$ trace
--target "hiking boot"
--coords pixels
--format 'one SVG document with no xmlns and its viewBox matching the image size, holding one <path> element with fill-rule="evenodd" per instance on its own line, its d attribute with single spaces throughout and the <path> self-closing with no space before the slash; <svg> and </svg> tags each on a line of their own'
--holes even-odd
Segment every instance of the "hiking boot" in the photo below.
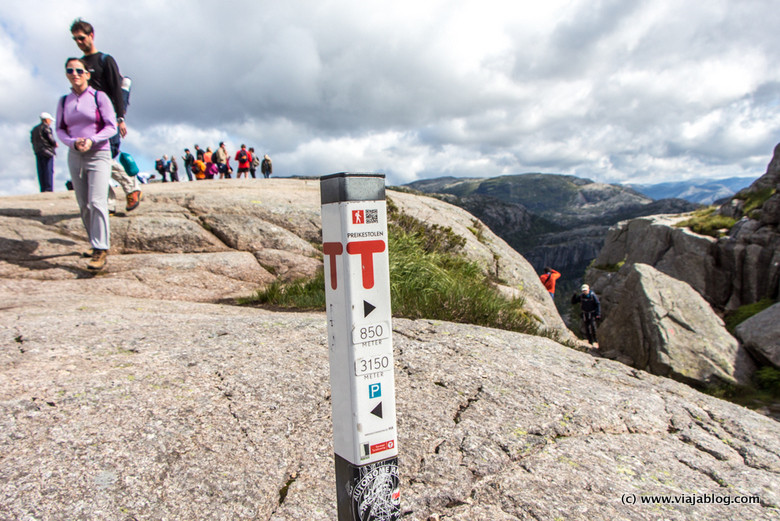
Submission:
<svg viewBox="0 0 780 521">
<path fill-rule="evenodd" d="M 81 253 L 81 257 L 86 258 L 92 258 L 94 254 L 94 249 L 90 248 L 90 249 L 86 251 Z"/>
<path fill-rule="evenodd" d="M 130 193 L 126 195 L 127 201 L 126 211 L 131 211 L 138 207 L 141 201 L 142 197 L 142 193 L 139 189 Z"/>
<path fill-rule="evenodd" d="M 86 266 L 91 270 L 99 270 L 103 269 L 106 264 L 107 260 L 107 250 L 98 249 L 94 249 L 92 259 Z"/>
</svg>

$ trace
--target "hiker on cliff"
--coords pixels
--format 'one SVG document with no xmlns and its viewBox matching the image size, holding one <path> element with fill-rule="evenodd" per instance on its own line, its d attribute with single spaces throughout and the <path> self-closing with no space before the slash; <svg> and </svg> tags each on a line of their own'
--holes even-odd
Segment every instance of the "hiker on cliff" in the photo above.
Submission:
<svg viewBox="0 0 780 521">
<path fill-rule="evenodd" d="M 128 175 L 124 168 L 115 160 L 119 157 L 121 140 L 127 133 L 127 128 L 125 122 L 125 113 L 129 103 L 130 79 L 122 76 L 115 60 L 112 56 L 98 51 L 94 41 L 95 33 L 93 26 L 89 23 L 81 19 L 76 19 L 70 28 L 73 39 L 78 47 L 85 55 L 81 57 L 90 73 L 89 86 L 96 90 L 106 93 L 112 104 L 117 121 L 117 129 L 115 135 L 111 137 L 110 147 L 111 157 L 114 163 L 111 170 L 111 176 L 122 188 L 125 193 L 126 201 L 126 211 L 131 211 L 138 207 L 142 199 L 142 194 L 139 183 L 135 176 Z"/>
<path fill-rule="evenodd" d="M 259 156 L 255 152 L 254 147 L 250 147 L 249 152 L 252 157 L 249 170 L 252 178 L 256 178 L 256 173 L 257 169 L 260 165 L 261 162 Z"/>
<path fill-rule="evenodd" d="M 601 307 L 600 302 L 597 296 L 590 288 L 588 284 L 582 284 L 580 294 L 575 294 L 571 300 L 571 305 L 581 304 L 581 310 L 582 327 L 590 344 L 598 347 L 596 333 L 596 321 L 601 319 Z"/>
<path fill-rule="evenodd" d="M 212 156 L 212 162 L 217 165 L 218 170 L 220 179 L 231 178 L 228 169 L 228 163 L 229 155 L 227 151 L 226 146 L 224 142 L 220 142 L 219 146 L 217 148 L 214 152 Z"/>
<path fill-rule="evenodd" d="M 251 153 L 247 149 L 245 144 L 242 144 L 239 150 L 235 155 L 235 159 L 238 163 L 238 169 L 236 177 L 237 179 L 242 177 L 247 178 L 253 158 Z"/>
<path fill-rule="evenodd" d="M 541 282 L 545 287 L 552 298 L 554 298 L 556 282 L 561 276 L 561 274 L 555 270 L 549 267 L 544 267 L 544 273 L 540 277 Z"/>
<path fill-rule="evenodd" d="M 111 176 L 112 160 L 109 140 L 117 131 L 116 116 L 110 99 L 106 94 L 89 86 L 90 74 L 84 61 L 78 58 L 69 58 L 65 65 L 66 75 L 71 85 L 71 92 L 60 99 L 57 112 L 57 137 L 69 148 L 68 163 L 70 174 L 81 216 L 92 249 L 87 267 L 93 270 L 100 270 L 105 266 L 110 240 L 108 201 L 109 180 Z"/>
<path fill-rule="evenodd" d="M 160 175 L 162 179 L 162 182 L 168 182 L 167 174 L 170 170 L 170 162 L 167 155 L 163 155 L 162 158 L 155 160 L 155 169 Z"/>
<path fill-rule="evenodd" d="M 193 181 L 193 165 L 195 161 L 195 157 L 193 156 L 188 148 L 184 148 L 185 155 L 181 157 L 184 163 L 184 168 L 189 180 L 189 181 Z"/>
<path fill-rule="evenodd" d="M 269 156 L 266 154 L 263 159 L 261 165 L 261 171 L 264 177 L 268 179 L 273 172 L 272 162 Z"/>
<path fill-rule="evenodd" d="M 57 142 L 54 138 L 51 126 L 53 118 L 49 113 L 43 112 L 40 116 L 40 123 L 31 130 L 31 141 L 36 160 L 38 179 L 41 192 L 53 192 L 54 164 L 54 157 L 56 153 Z"/>
</svg>

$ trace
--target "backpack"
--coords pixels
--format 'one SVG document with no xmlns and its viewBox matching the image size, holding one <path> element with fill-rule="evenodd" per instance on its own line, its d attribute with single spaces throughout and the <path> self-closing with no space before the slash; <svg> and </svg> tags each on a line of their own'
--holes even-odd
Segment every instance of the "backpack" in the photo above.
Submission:
<svg viewBox="0 0 780 521">
<path fill-rule="evenodd" d="M 157 159 L 155 162 L 155 170 L 157 170 L 159 172 L 163 170 L 164 169 L 164 165 L 162 159 Z"/>
<path fill-rule="evenodd" d="M 119 157 L 119 161 L 122 165 L 126 172 L 130 176 L 136 176 L 139 172 L 139 170 L 136 163 L 130 154 L 126 152 L 121 152 Z"/>
<path fill-rule="evenodd" d="M 242 149 L 242 150 L 239 151 L 238 156 L 238 161 L 241 163 L 246 163 L 248 160 L 248 155 L 246 151 Z"/>
</svg>

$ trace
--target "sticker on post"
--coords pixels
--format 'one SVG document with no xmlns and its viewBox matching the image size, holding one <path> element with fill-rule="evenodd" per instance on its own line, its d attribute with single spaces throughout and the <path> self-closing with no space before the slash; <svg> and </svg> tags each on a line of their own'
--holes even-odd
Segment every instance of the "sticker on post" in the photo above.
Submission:
<svg viewBox="0 0 780 521">
<path fill-rule="evenodd" d="M 363 325 L 358 325 L 353 328 L 353 343 L 357 344 L 385 339 L 390 337 L 390 331 L 391 331 L 388 321 Z"/>
<path fill-rule="evenodd" d="M 355 376 L 361 376 L 367 374 L 384 371 L 391 369 L 391 360 L 389 355 L 376 355 L 378 356 L 360 358 L 355 361 Z"/>
</svg>

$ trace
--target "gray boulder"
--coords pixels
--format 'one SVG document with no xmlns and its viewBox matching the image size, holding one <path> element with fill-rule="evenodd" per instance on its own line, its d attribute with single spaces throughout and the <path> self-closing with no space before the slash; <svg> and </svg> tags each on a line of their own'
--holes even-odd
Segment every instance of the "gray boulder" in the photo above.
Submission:
<svg viewBox="0 0 780 521">
<path fill-rule="evenodd" d="M 746 320 L 736 328 L 736 334 L 746 347 L 759 361 L 770 364 L 776 368 L 780 369 L 780 302 Z"/>
<path fill-rule="evenodd" d="M 749 356 L 726 330 L 722 321 L 701 296 L 687 284 L 662 273 L 647 264 L 628 265 L 621 274 L 622 283 L 614 299 L 616 304 L 606 311 L 606 318 L 598 333 L 601 349 L 629 359 L 632 366 L 660 375 L 698 384 L 708 384 L 722 382 L 747 384 L 755 366 Z"/>
</svg>

